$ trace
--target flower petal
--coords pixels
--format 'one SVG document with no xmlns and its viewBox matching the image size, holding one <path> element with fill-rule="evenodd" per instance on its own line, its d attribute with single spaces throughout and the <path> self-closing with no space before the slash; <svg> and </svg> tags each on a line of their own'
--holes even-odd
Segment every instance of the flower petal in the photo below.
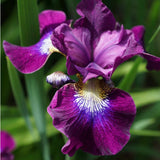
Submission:
<svg viewBox="0 0 160 160">
<path fill-rule="evenodd" d="M 51 53 L 58 51 L 52 44 L 50 37 L 51 36 L 51 32 L 48 32 L 50 33 L 44 35 L 37 44 L 27 47 L 23 47 L 11 44 L 6 41 L 3 42 L 3 46 L 6 54 L 9 58 L 13 64 L 20 72 L 25 73 L 31 73 L 36 71 L 42 67 L 44 65 Z"/>
<path fill-rule="evenodd" d="M 123 45 L 118 45 L 121 43 L 123 36 L 124 38 L 125 31 L 123 27 L 123 25 L 120 30 L 108 31 L 103 33 L 100 38 L 98 43 L 94 51 L 94 58 L 95 62 L 104 68 L 108 65 L 113 65 L 115 60 L 118 56 L 122 56 L 124 52 L 126 49 L 126 45 L 124 42 Z M 126 39 L 126 43 L 128 43 L 127 41 Z M 126 38 L 128 38 L 127 36 Z"/>
<path fill-rule="evenodd" d="M 94 35 L 93 38 L 95 38 L 101 34 L 103 32 L 109 30 L 113 30 L 115 27 L 116 22 L 114 17 L 110 10 L 103 4 L 101 0 L 82 0 L 77 7 L 77 11 L 80 16 L 82 16 L 75 24 L 75 26 L 79 26 L 86 27 L 90 30 L 91 30 Z"/>
<path fill-rule="evenodd" d="M 143 43 L 143 38 L 145 30 L 144 26 L 138 25 L 140 26 L 136 26 L 131 29 L 134 34 L 135 38 L 136 41 L 142 43 Z"/>
<path fill-rule="evenodd" d="M 64 23 L 60 25 L 56 28 L 55 29 L 53 32 L 52 36 L 51 37 L 52 43 L 59 51 L 65 55 L 67 55 L 67 49 L 64 42 L 65 33 L 68 31 L 71 31 L 71 28 L 65 23 Z"/>
<path fill-rule="evenodd" d="M 97 78 L 95 77 L 101 76 L 105 78 L 107 80 L 109 80 L 111 78 L 112 68 L 107 68 L 105 69 L 93 62 L 89 63 L 86 67 L 81 67 L 74 65 L 74 66 L 79 72 L 83 77 L 83 83 L 84 83 L 88 80 L 92 78 Z"/>
<path fill-rule="evenodd" d="M 13 149 L 14 151 L 14 149 L 16 145 L 14 140 L 10 134 L 4 131 L 1 131 L 1 153 L 4 152 L 11 152 Z"/>
<path fill-rule="evenodd" d="M 149 70 L 160 70 L 160 57 L 157 57 L 153 55 L 146 53 L 140 53 L 139 55 L 144 58 L 148 61 L 147 68 Z"/>
<path fill-rule="evenodd" d="M 70 58 L 74 64 L 81 66 L 84 66 L 88 64 L 91 59 L 91 46 L 90 42 L 91 38 L 90 35 L 91 37 L 89 30 L 85 28 L 79 28 L 75 29 L 71 30 L 73 31 L 69 31 L 65 32 L 65 35 L 64 42 L 67 49 L 67 54 Z"/>
<path fill-rule="evenodd" d="M 132 99 L 128 93 L 118 89 L 113 89 L 108 95 L 105 99 L 96 99 L 96 93 L 86 91 L 82 89 L 81 93 L 73 84 L 68 84 L 57 91 L 50 104 L 48 108 L 48 112 L 53 119 L 53 125 L 70 139 L 62 149 L 62 153 L 72 156 L 78 148 L 90 153 L 97 155 L 110 155 L 115 154 L 121 150 L 125 146 L 128 141 L 130 137 L 129 130 L 132 123 L 134 119 L 136 111 L 134 103 Z M 92 85 L 91 89 L 97 85 Z M 109 89 L 104 87 L 105 91 Z"/>
<path fill-rule="evenodd" d="M 60 24 L 66 21 L 66 17 L 65 13 L 61 11 L 49 10 L 44 10 L 46 11 L 42 11 L 39 15 L 39 17 L 40 31 L 41 35 L 43 35 L 51 31 L 53 31 L 53 29 L 54 29 Z"/>
</svg>

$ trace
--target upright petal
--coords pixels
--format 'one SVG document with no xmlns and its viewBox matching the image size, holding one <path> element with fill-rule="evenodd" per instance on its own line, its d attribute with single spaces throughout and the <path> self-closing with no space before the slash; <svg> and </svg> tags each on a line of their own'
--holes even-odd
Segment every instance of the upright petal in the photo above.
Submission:
<svg viewBox="0 0 160 160">
<path fill-rule="evenodd" d="M 62 151 L 64 154 L 68 154 L 72 156 L 78 148 L 95 155 L 110 155 L 115 154 L 121 150 L 125 145 L 128 141 L 130 137 L 129 130 L 134 118 L 136 111 L 134 103 L 131 97 L 125 92 L 118 89 L 114 89 L 109 87 L 104 81 L 97 80 L 91 79 L 85 84 L 79 82 L 76 84 L 68 84 L 63 87 L 57 91 L 50 104 L 48 108 L 48 112 L 53 119 L 53 124 L 55 127 L 69 138 L 69 141 L 63 146 Z"/>
<path fill-rule="evenodd" d="M 99 41 L 94 51 L 94 61 L 98 64 L 104 68 L 107 66 L 112 65 L 113 65 L 116 58 L 123 55 L 123 53 L 126 49 L 126 46 L 128 38 L 127 36 L 125 40 L 126 42 L 121 45 L 120 44 L 122 40 L 123 38 L 124 40 L 125 29 L 124 31 L 123 25 L 120 30 L 109 31 L 105 32 L 100 36 Z"/>
<path fill-rule="evenodd" d="M 55 29 L 53 32 L 52 36 L 51 37 L 52 43 L 59 51 L 65 55 L 67 55 L 67 49 L 64 42 L 65 34 L 66 32 L 71 31 L 71 28 L 65 23 L 62 24 L 56 28 Z"/>
<path fill-rule="evenodd" d="M 109 30 L 113 30 L 115 28 L 115 24 L 116 22 L 114 17 L 110 10 L 103 4 L 101 0 L 82 0 L 77 7 L 77 11 L 80 16 L 82 16 L 82 18 L 78 20 L 75 24 L 75 26 L 81 26 L 86 27 L 90 29 L 94 35 L 93 34 L 93 38 L 95 38 L 105 31 Z"/>
<path fill-rule="evenodd" d="M 134 34 L 135 38 L 136 41 L 142 43 L 143 43 L 143 38 L 145 30 L 144 26 L 138 25 L 140 26 L 136 26 L 131 29 Z"/>
<path fill-rule="evenodd" d="M 66 21 L 66 17 L 65 13 L 61 11 L 49 10 L 44 10 L 46 11 L 42 11 L 39 15 L 39 17 L 40 31 L 41 35 L 43 35 L 49 32 L 54 30 L 58 25 Z"/>
<path fill-rule="evenodd" d="M 91 54 L 91 38 L 90 31 L 88 29 L 84 28 L 77 28 L 70 31 L 66 31 L 65 33 L 64 42 L 67 49 L 67 54 L 70 58 L 74 64 L 81 66 L 86 66 L 91 60 L 92 55 Z"/>
<path fill-rule="evenodd" d="M 51 53 L 58 51 L 52 44 L 50 37 L 51 35 L 51 31 L 43 36 L 37 44 L 27 47 L 23 47 L 11 44 L 6 41 L 3 42 L 3 47 L 5 51 L 6 54 L 9 58 L 13 64 L 20 72 L 25 73 L 25 74 L 34 72 L 38 70 L 44 65 Z"/>
</svg>

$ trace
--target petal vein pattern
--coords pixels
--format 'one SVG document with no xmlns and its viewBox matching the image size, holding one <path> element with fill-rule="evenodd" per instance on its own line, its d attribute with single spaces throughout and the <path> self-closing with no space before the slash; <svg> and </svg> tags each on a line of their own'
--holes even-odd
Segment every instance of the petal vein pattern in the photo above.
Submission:
<svg viewBox="0 0 160 160">
<path fill-rule="evenodd" d="M 64 154 L 68 154 L 72 156 L 78 148 L 95 155 L 110 155 L 115 154 L 121 150 L 125 145 L 128 141 L 130 137 L 129 130 L 132 123 L 134 119 L 136 111 L 135 105 L 131 97 L 125 92 L 118 89 L 113 88 L 109 88 L 108 84 L 104 83 L 106 81 L 94 79 L 89 82 L 82 87 L 80 82 L 73 84 L 67 84 L 57 91 L 50 104 L 48 108 L 48 112 L 53 119 L 53 124 L 55 127 L 69 138 L 68 142 L 63 146 L 62 151 Z"/>
</svg>

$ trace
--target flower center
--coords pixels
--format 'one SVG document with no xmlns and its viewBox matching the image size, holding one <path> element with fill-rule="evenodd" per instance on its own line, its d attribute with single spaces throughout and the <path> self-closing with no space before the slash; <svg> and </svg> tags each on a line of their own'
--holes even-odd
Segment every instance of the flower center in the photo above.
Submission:
<svg viewBox="0 0 160 160">
<path fill-rule="evenodd" d="M 113 88 L 112 88 L 103 80 L 95 79 L 91 79 L 84 83 L 80 80 L 76 85 L 77 92 L 76 93 L 74 97 L 75 98 L 74 100 L 75 104 L 79 107 L 80 110 L 84 110 L 87 112 L 95 113 L 103 111 L 106 107 L 109 107 L 109 100 L 107 99 L 107 95 L 110 93 Z"/>
</svg>

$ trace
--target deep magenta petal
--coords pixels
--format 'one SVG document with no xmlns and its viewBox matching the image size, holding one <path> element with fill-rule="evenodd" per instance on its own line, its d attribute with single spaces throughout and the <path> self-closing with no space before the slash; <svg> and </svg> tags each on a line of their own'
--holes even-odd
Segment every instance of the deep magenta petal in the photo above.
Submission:
<svg viewBox="0 0 160 160">
<path fill-rule="evenodd" d="M 6 54 L 9 58 L 15 67 L 21 72 L 26 74 L 34 72 L 38 70 L 42 67 L 43 67 L 51 53 L 52 53 L 55 51 L 57 51 L 52 44 L 51 39 L 50 40 L 51 33 L 47 33 L 49 34 L 45 34 L 37 44 L 27 47 L 23 47 L 11 44 L 6 41 L 3 42 L 3 46 Z"/>
<path fill-rule="evenodd" d="M 16 145 L 14 140 L 10 134 L 5 131 L 1 131 L 1 153 L 6 152 L 10 152 L 15 149 L 15 147 Z"/>
<path fill-rule="evenodd" d="M 71 31 L 71 28 L 65 23 L 64 23 L 60 25 L 53 31 L 53 33 L 51 37 L 52 43 L 59 51 L 65 55 L 67 55 L 67 49 L 64 42 L 65 33 L 68 31 Z"/>
<path fill-rule="evenodd" d="M 103 4 L 101 0 L 82 0 L 77 7 L 77 11 L 79 15 L 83 17 L 83 19 L 79 20 L 76 22 L 76 26 L 80 26 L 89 28 L 92 31 L 93 35 L 94 33 L 93 38 L 97 38 L 95 37 L 98 36 L 103 32 L 109 30 L 113 30 L 115 27 L 116 22 L 114 17 L 110 10 Z"/>
<path fill-rule="evenodd" d="M 91 38 L 90 31 L 88 29 L 84 28 L 78 28 L 69 31 L 69 30 L 65 32 L 65 35 L 64 42 L 67 49 L 67 54 L 70 58 L 74 64 L 81 66 L 86 66 L 86 65 L 91 59 Z"/>
<path fill-rule="evenodd" d="M 148 64 L 147 62 L 147 69 L 150 70 L 160 70 L 160 57 L 157 57 L 153 55 L 146 53 L 140 53 L 139 55 L 147 60 Z"/>
<path fill-rule="evenodd" d="M 78 72 L 76 68 L 71 60 L 69 56 L 67 56 L 66 66 L 67 68 L 67 73 L 70 75 L 74 75 L 78 73 Z"/>
<path fill-rule="evenodd" d="M 143 38 L 145 30 L 144 26 L 139 25 L 141 26 L 136 26 L 131 29 L 134 34 L 136 42 L 137 41 L 138 42 L 142 42 L 143 40 Z"/>
<path fill-rule="evenodd" d="M 136 112 L 135 104 L 129 94 L 121 90 L 117 89 L 113 89 L 103 101 L 98 102 L 93 99 L 85 99 L 85 96 L 79 94 L 75 88 L 74 84 L 68 84 L 63 87 L 57 91 L 50 104 L 48 108 L 48 112 L 53 119 L 53 125 L 60 131 L 68 137 L 69 139 L 62 149 L 62 153 L 72 156 L 75 152 L 79 148 L 87 152 L 91 153 L 95 155 L 110 155 L 118 153 L 126 144 L 130 137 L 129 129 L 134 119 Z"/>
<path fill-rule="evenodd" d="M 46 11 L 42 11 L 39 15 L 39 17 L 40 31 L 41 35 L 43 35 L 49 32 L 54 30 L 58 25 L 66 21 L 66 17 L 65 13 L 61 11 L 49 10 L 44 10 Z"/>
</svg>

